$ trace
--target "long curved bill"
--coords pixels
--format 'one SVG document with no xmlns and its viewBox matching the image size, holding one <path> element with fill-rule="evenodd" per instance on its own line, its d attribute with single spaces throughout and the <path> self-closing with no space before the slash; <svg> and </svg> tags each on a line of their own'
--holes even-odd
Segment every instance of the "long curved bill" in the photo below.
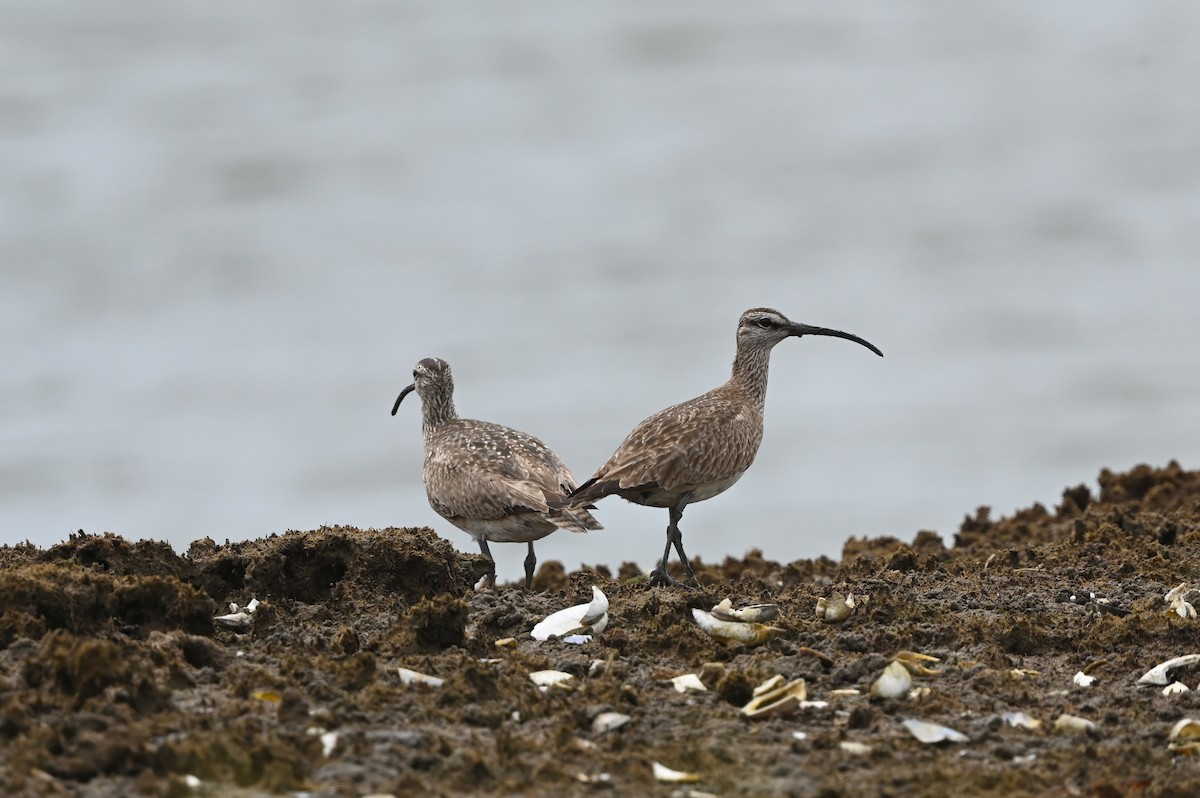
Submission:
<svg viewBox="0 0 1200 798">
<path fill-rule="evenodd" d="M 798 337 L 805 335 L 815 335 L 835 337 L 841 338 L 855 342 L 869 349 L 880 357 L 884 356 L 880 349 L 864 339 L 852 334 L 838 330 L 799 323 L 793 323 L 789 329 L 790 335 Z"/>
<path fill-rule="evenodd" d="M 402 390 L 395 402 L 390 415 L 396 415 L 399 407 L 404 398 L 410 393 L 415 390 L 415 384 L 411 384 Z"/>
</svg>

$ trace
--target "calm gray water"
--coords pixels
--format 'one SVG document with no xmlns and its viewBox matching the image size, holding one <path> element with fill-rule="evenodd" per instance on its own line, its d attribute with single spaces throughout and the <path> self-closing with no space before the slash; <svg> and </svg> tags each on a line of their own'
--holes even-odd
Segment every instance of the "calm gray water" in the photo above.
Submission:
<svg viewBox="0 0 1200 798">
<path fill-rule="evenodd" d="M 838 339 L 788 340 L 774 352 L 765 441 L 754 468 L 727 494 L 688 509 L 683 525 L 688 552 L 714 561 L 758 545 L 776 560 L 839 553 L 847 536 L 952 531 L 978 503 L 1005 513 L 1138 461 L 1200 463 L 1199 265 L 1200 239 L 1200 4 L 1144 2 L 842 4 L 264 3 L 171 7 L 156 1 L 113 4 L 0 2 L 0 542 L 54 543 L 75 529 L 165 539 L 181 549 L 198 536 L 237 539 L 326 524 L 430 525 L 465 551 L 473 544 L 424 503 L 417 403 L 387 415 L 418 358 L 441 355 L 456 369 L 459 411 L 539 434 L 585 479 L 640 418 L 727 378 L 737 315 L 748 306 L 775 305 L 794 319 L 849 330 L 881 346 L 885 360 Z M 538 544 L 542 559 L 647 565 L 660 554 L 667 513 L 608 500 L 599 506 L 607 530 L 582 537 L 560 533 Z M 495 546 L 502 577 L 517 578 L 524 546 Z"/>
</svg>

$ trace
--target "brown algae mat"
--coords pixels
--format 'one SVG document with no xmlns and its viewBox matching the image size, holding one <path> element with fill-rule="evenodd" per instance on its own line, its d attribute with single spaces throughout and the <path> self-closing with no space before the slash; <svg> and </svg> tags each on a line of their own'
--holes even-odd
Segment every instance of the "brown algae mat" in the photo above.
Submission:
<svg viewBox="0 0 1200 798">
<path fill-rule="evenodd" d="M 8 796 L 719 795 L 872 796 L 1190 796 L 1200 794 L 1200 743 L 1169 733 L 1183 717 L 1200 717 L 1200 665 L 1180 666 L 1168 677 L 1193 689 L 1169 694 L 1138 679 L 1163 660 L 1200 652 L 1200 621 L 1163 598 L 1174 586 L 1200 584 L 1200 475 L 1175 464 L 1100 475 L 1098 496 L 1084 486 L 1068 489 L 1053 512 L 1039 505 L 994 520 L 985 507 L 967 516 L 948 548 L 937 535 L 848 541 L 841 558 L 775 563 L 756 551 L 715 565 L 693 560 L 703 586 L 698 591 L 645 587 L 633 566 L 587 568 L 566 575 L 559 563 L 543 563 L 530 593 L 511 585 L 475 592 L 484 561 L 458 552 L 429 529 L 363 530 L 333 526 L 238 543 L 195 542 L 183 557 L 163 543 L 81 534 L 48 549 L 22 545 L 0 548 L 0 794 Z M 778 604 L 777 632 L 758 646 L 716 643 L 692 617 L 724 600 Z M 590 601 L 593 584 L 609 597 L 608 627 L 584 644 L 531 639 L 533 625 L 554 611 Z M 807 702 L 762 720 L 741 712 L 758 684 L 776 675 L 805 681 Z M 910 691 L 892 699 L 871 695 L 871 686 L 898 653 L 928 655 Z M 920 742 L 903 723 L 914 719 L 951 727 L 960 741 Z M 816 616 L 815 606 L 836 594 L 854 596 L 854 611 L 838 622 Z M 565 685 L 539 689 L 528 676 L 546 669 L 572 675 Z M 656 781 L 654 762 L 696 778 L 688 783 Z M 694 673 L 707 690 L 676 691 L 672 677 Z M 401 667 L 442 679 L 441 684 L 404 683 Z M 659 530 L 648 515 L 647 546 Z"/>
</svg>

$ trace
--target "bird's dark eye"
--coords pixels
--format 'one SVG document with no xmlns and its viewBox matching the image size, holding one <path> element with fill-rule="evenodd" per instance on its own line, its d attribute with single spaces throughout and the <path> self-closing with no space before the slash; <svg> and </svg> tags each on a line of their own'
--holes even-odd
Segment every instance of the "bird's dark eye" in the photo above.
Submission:
<svg viewBox="0 0 1200 798">
<path fill-rule="evenodd" d="M 768 318 L 762 318 L 757 321 L 757 325 L 765 329 L 768 329 L 774 326 L 772 320 Z"/>
</svg>

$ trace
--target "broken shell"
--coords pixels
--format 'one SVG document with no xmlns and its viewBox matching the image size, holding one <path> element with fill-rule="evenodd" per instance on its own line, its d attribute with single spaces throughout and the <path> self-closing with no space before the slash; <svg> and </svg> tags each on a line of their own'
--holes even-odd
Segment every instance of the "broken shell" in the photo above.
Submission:
<svg viewBox="0 0 1200 798">
<path fill-rule="evenodd" d="M 589 677 L 599 677 L 604 675 L 608 672 L 610 663 L 608 660 L 594 659 L 589 663 L 588 674 Z"/>
<path fill-rule="evenodd" d="M 695 783 L 701 781 L 700 773 L 677 771 L 667 767 L 656 761 L 652 761 L 652 766 L 654 778 L 660 782 L 683 783 Z"/>
<path fill-rule="evenodd" d="M 252 617 L 249 613 L 243 612 L 237 612 L 215 617 L 214 620 L 224 625 L 236 628 L 249 628 L 252 621 Z"/>
<path fill-rule="evenodd" d="M 1188 741 L 1200 738 L 1200 722 L 1190 718 L 1183 718 L 1175 723 L 1169 733 L 1168 739 L 1172 741 Z"/>
<path fill-rule="evenodd" d="M 753 604 L 740 609 L 733 609 L 731 600 L 727 598 L 712 608 L 711 614 L 720 620 L 729 621 L 758 622 L 766 622 L 777 619 L 779 615 L 779 607 L 775 604 Z"/>
<path fill-rule="evenodd" d="M 545 641 L 552 637 L 562 638 L 573 635 L 582 635 L 597 634 L 606 628 L 608 620 L 608 599 L 598 587 L 592 586 L 593 597 L 591 602 L 574 606 L 555 612 L 538 623 L 531 632 L 532 637 L 539 641 Z M 574 641 L 570 642 L 587 642 L 586 640 Z"/>
<path fill-rule="evenodd" d="M 741 710 L 746 717 L 753 719 L 761 719 L 789 713 L 797 709 L 807 696 L 805 680 L 801 678 L 785 684 L 780 684 L 783 680 L 783 676 L 775 676 L 755 690 L 753 698 Z"/>
<path fill-rule="evenodd" d="M 670 680 L 677 692 L 684 693 L 689 690 L 702 691 L 706 691 L 707 689 L 697 674 L 690 673 L 675 677 Z"/>
<path fill-rule="evenodd" d="M 1078 671 L 1073 678 L 1074 684 L 1081 687 L 1089 687 L 1096 681 L 1096 677 L 1087 674 L 1082 671 Z"/>
<path fill-rule="evenodd" d="M 757 623 L 734 621 L 723 621 L 716 618 L 712 614 L 699 609 L 693 609 L 692 613 L 698 625 L 711 637 L 719 642 L 726 643 L 739 643 L 749 645 L 759 644 L 768 640 L 775 634 L 783 630 Z"/>
<path fill-rule="evenodd" d="M 334 731 L 329 731 L 321 734 L 319 738 L 322 744 L 323 756 L 327 758 L 332 754 L 336 747 L 338 739 L 338 732 Z"/>
<path fill-rule="evenodd" d="M 909 671 L 901 661 L 893 660 L 884 670 L 880 676 L 871 684 L 870 693 L 880 698 L 898 698 L 906 695 L 913 685 L 912 677 Z"/>
<path fill-rule="evenodd" d="M 834 623 L 843 621 L 851 615 L 856 605 L 852 593 L 844 597 L 839 592 L 834 592 L 827 598 L 819 598 L 816 607 L 816 613 L 818 617 L 825 621 Z"/>
<path fill-rule="evenodd" d="M 601 773 L 591 774 L 579 773 L 575 775 L 576 781 L 583 784 L 607 784 L 611 782 L 611 775 L 602 771 Z"/>
<path fill-rule="evenodd" d="M 1164 696 L 1176 694 L 1190 691 L 1189 687 L 1181 682 L 1176 681 L 1161 689 Z"/>
<path fill-rule="evenodd" d="M 828 691 L 828 695 L 832 697 L 854 697 L 860 695 L 861 691 L 856 688 L 841 688 Z"/>
<path fill-rule="evenodd" d="M 497 648 L 515 648 L 517 645 L 517 639 L 510 637 L 496 640 L 494 644 Z"/>
<path fill-rule="evenodd" d="M 601 734 L 618 729 L 625 725 L 631 720 L 631 716 L 616 712 L 604 712 L 599 714 L 594 718 L 592 726 L 593 733 L 597 734 Z"/>
<path fill-rule="evenodd" d="M 1190 654 L 1171 659 L 1157 665 L 1139 678 L 1138 683 L 1143 684 L 1165 685 L 1169 682 L 1167 674 L 1171 669 L 1193 665 L 1200 663 L 1200 654 Z"/>
<path fill-rule="evenodd" d="M 1007 671 L 1007 672 L 1010 677 L 1016 679 L 1020 679 L 1037 676 L 1041 675 L 1039 671 L 1025 668 L 1014 668 Z"/>
<path fill-rule="evenodd" d="M 444 679 L 438 677 L 432 676 L 402 667 L 398 668 L 401 683 L 405 685 L 417 685 L 431 687 L 441 687 L 444 683 Z"/>
<path fill-rule="evenodd" d="M 1033 718 L 1026 713 L 1018 711 L 1019 712 L 1006 712 L 1002 713 L 1001 717 L 1009 726 L 1031 730 L 1040 727 L 1041 722 Z"/>
<path fill-rule="evenodd" d="M 1055 731 L 1073 733 L 1086 732 L 1096 728 L 1096 724 L 1089 720 L 1076 716 L 1064 713 L 1059 716 L 1056 720 L 1054 726 Z"/>
<path fill-rule="evenodd" d="M 556 670 L 541 670 L 529 674 L 529 679 L 544 692 L 551 687 L 569 687 L 568 683 L 574 678 L 571 674 Z"/>
<path fill-rule="evenodd" d="M 966 742 L 970 739 L 964 734 L 948 727 L 933 723 L 916 719 L 907 719 L 902 722 L 906 729 L 920 742 L 930 744 L 948 741 L 953 742 Z"/>
<path fill-rule="evenodd" d="M 853 755 L 865 755 L 871 753 L 873 749 L 870 745 L 854 741 L 843 741 L 839 743 L 839 748 L 845 753 Z"/>
</svg>

